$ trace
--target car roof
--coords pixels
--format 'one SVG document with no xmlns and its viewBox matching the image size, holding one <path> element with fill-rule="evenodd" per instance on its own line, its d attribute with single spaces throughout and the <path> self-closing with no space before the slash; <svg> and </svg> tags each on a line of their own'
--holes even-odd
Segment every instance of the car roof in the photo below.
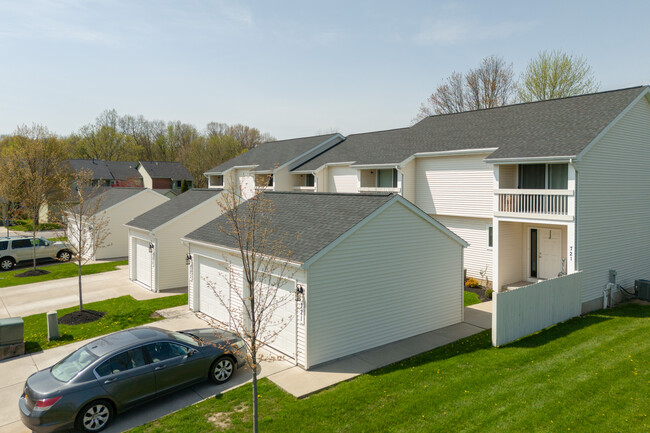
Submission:
<svg viewBox="0 0 650 433">
<path fill-rule="evenodd" d="M 162 339 L 166 339 L 170 338 L 170 332 L 159 328 L 151 327 L 141 327 L 118 332 L 105 336 L 94 341 L 85 346 L 86 348 L 99 357 L 119 351 L 134 345 L 144 344 Z"/>
</svg>

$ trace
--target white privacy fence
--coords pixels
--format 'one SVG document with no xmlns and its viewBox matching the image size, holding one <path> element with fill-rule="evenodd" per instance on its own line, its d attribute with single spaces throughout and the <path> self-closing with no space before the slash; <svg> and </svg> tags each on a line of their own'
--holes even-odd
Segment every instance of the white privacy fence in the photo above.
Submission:
<svg viewBox="0 0 650 433">
<path fill-rule="evenodd" d="M 493 294 L 492 327 L 492 345 L 500 346 L 570 318 L 580 315 L 581 311 L 581 292 L 582 272 L 568 275 L 544 281 L 509 291 Z"/>
</svg>

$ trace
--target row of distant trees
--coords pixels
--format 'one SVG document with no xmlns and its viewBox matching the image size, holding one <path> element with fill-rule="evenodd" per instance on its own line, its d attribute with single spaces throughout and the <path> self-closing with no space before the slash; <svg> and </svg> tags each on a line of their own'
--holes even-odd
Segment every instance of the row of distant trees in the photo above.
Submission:
<svg viewBox="0 0 650 433">
<path fill-rule="evenodd" d="M 25 133 L 33 134 L 36 129 L 39 136 L 47 136 L 48 141 L 60 151 L 70 158 L 133 161 L 143 160 L 158 161 L 179 161 L 188 169 L 194 178 L 196 187 L 207 186 L 203 173 L 213 167 L 263 142 L 275 139 L 267 133 L 262 133 L 259 129 L 241 124 L 229 125 L 224 123 L 210 122 L 202 132 L 193 125 L 178 121 L 166 122 L 159 120 L 147 120 L 142 116 L 120 115 L 114 110 L 106 110 L 97 117 L 94 123 L 83 126 L 79 131 L 67 136 L 55 136 L 44 126 L 20 127 L 11 135 L 3 138 L 0 142 L 0 150 L 14 143 L 25 139 Z"/>
<path fill-rule="evenodd" d="M 559 51 L 543 51 L 530 61 L 519 80 L 515 78 L 512 63 L 508 63 L 500 57 L 493 55 L 484 58 L 478 67 L 470 69 L 467 73 L 454 72 L 444 80 L 420 107 L 414 122 L 434 114 L 447 114 L 496 107 L 521 102 L 531 102 L 580 95 L 597 91 L 599 87 L 591 68 L 583 57 L 572 55 Z"/>
</svg>

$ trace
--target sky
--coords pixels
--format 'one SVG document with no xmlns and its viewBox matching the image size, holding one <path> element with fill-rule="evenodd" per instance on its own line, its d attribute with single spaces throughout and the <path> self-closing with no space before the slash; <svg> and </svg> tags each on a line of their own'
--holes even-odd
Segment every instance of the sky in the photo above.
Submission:
<svg viewBox="0 0 650 433">
<path fill-rule="evenodd" d="M 168 0 L 0 0 L 0 135 L 12 133 L 19 125 L 43 124 L 59 135 L 67 135 L 90 123 L 104 110 L 115 109 L 119 114 L 143 115 L 147 120 L 182 121 L 203 129 L 208 122 L 243 123 L 282 139 L 339 131 L 346 134 L 409 126 L 421 103 L 454 71 L 463 72 L 478 65 L 484 57 L 495 54 L 512 64 L 517 77 L 523 72 L 528 62 L 543 50 L 561 50 L 587 59 L 602 90 L 650 84 L 650 25 L 650 1 L 565 0 L 561 1 L 352 1 L 308 1 Z"/>
</svg>

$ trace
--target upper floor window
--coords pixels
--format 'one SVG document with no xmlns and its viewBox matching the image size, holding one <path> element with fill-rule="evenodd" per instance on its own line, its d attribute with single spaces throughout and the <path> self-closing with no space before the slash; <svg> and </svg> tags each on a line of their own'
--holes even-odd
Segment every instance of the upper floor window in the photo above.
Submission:
<svg viewBox="0 0 650 433">
<path fill-rule="evenodd" d="M 568 189 L 568 164 L 564 164 L 525 164 L 519 165 L 518 180 L 518 188 L 523 189 Z"/>
<path fill-rule="evenodd" d="M 314 187 L 315 183 L 315 179 L 313 174 L 305 174 L 304 179 L 305 177 L 305 182 L 304 186 L 309 187 Z"/>
<path fill-rule="evenodd" d="M 377 187 L 382 188 L 397 188 L 397 169 L 377 169 Z"/>
<path fill-rule="evenodd" d="M 211 176 L 210 177 L 210 186 L 223 187 L 224 183 L 224 176 L 222 175 L 213 175 Z"/>
<path fill-rule="evenodd" d="M 258 187 L 273 187 L 273 175 L 271 174 L 257 174 L 255 177 L 255 185 Z"/>
</svg>

